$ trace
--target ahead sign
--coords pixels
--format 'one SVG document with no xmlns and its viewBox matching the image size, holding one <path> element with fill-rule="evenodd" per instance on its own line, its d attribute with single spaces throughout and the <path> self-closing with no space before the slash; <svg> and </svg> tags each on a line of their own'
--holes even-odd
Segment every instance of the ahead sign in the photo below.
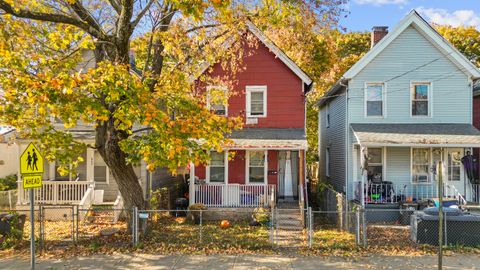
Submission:
<svg viewBox="0 0 480 270">
<path fill-rule="evenodd" d="M 42 175 L 35 174 L 33 175 L 24 175 L 22 176 L 23 182 L 23 187 L 24 189 L 39 188 L 42 186 Z"/>
</svg>

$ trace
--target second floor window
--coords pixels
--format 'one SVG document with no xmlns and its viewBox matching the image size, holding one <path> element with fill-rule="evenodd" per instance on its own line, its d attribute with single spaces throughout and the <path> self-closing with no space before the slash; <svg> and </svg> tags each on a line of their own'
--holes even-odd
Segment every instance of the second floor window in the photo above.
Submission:
<svg viewBox="0 0 480 270">
<path fill-rule="evenodd" d="M 266 113 L 267 107 L 267 86 L 246 86 L 246 109 L 247 117 L 266 117 L 267 111 Z"/>
<path fill-rule="evenodd" d="M 227 94 L 227 90 L 225 87 L 213 86 L 208 86 L 207 89 L 207 106 L 210 110 L 215 112 L 215 114 L 220 115 L 226 116 L 228 111 L 227 104 L 228 97 Z"/>
<path fill-rule="evenodd" d="M 384 109 L 384 84 L 380 83 L 367 83 L 365 90 L 365 96 L 366 116 L 382 117 Z"/>
<path fill-rule="evenodd" d="M 411 89 L 411 112 L 412 116 L 428 116 L 430 115 L 429 110 L 430 84 L 428 83 L 413 83 Z"/>
</svg>

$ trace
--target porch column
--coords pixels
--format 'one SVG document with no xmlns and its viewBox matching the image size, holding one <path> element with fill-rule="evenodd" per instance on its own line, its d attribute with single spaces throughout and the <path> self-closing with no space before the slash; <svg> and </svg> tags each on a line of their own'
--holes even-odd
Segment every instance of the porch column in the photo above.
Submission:
<svg viewBox="0 0 480 270">
<path fill-rule="evenodd" d="M 95 150 L 90 148 L 87 148 L 87 151 L 86 156 L 87 154 L 86 161 L 86 181 L 90 181 L 93 182 L 94 180 L 94 156 Z"/>
<path fill-rule="evenodd" d="M 367 173 L 368 161 L 368 148 L 364 146 L 360 146 L 361 148 L 361 169 L 362 173 L 361 184 L 361 190 L 360 188 L 361 193 L 360 195 L 361 205 L 364 210 L 365 207 L 365 184 L 367 181 L 367 177 L 368 177 Z"/>
<path fill-rule="evenodd" d="M 189 190 L 189 205 L 193 205 L 195 202 L 195 164 L 192 162 L 190 162 L 190 171 Z"/>
</svg>

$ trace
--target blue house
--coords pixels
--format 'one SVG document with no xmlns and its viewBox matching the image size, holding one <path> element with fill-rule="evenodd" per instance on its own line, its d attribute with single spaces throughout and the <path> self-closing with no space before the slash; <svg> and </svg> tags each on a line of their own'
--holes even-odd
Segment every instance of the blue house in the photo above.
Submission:
<svg viewBox="0 0 480 270">
<path fill-rule="evenodd" d="M 438 163 L 443 160 L 444 194 L 465 203 L 475 198 L 472 185 L 461 159 L 472 152 L 472 148 L 480 147 L 480 133 L 472 124 L 472 104 L 474 83 L 480 78 L 480 71 L 423 19 L 416 11 L 411 11 L 389 34 L 386 27 L 374 27 L 372 35 L 372 47 L 369 52 L 348 70 L 342 77 L 319 101 L 319 136 L 320 178 L 330 183 L 339 192 L 344 193 L 349 200 L 363 200 L 367 203 L 385 204 L 434 198 L 438 196 Z M 362 197 L 362 182 L 364 192 Z"/>
</svg>

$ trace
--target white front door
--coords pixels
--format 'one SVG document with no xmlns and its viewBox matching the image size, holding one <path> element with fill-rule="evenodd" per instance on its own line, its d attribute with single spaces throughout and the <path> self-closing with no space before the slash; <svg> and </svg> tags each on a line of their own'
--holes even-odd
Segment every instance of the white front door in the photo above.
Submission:
<svg viewBox="0 0 480 270">
<path fill-rule="evenodd" d="M 293 197 L 293 180 L 292 175 L 291 158 L 290 156 L 291 152 L 289 151 L 286 152 L 285 174 L 284 178 L 285 188 L 284 196 L 287 197 Z"/>
<path fill-rule="evenodd" d="M 464 155 L 464 150 L 461 148 L 446 148 L 444 159 L 445 169 L 444 173 L 445 177 L 445 183 L 456 188 L 460 194 L 465 195 L 465 186 L 464 169 L 462 164 L 461 159 Z"/>
</svg>

